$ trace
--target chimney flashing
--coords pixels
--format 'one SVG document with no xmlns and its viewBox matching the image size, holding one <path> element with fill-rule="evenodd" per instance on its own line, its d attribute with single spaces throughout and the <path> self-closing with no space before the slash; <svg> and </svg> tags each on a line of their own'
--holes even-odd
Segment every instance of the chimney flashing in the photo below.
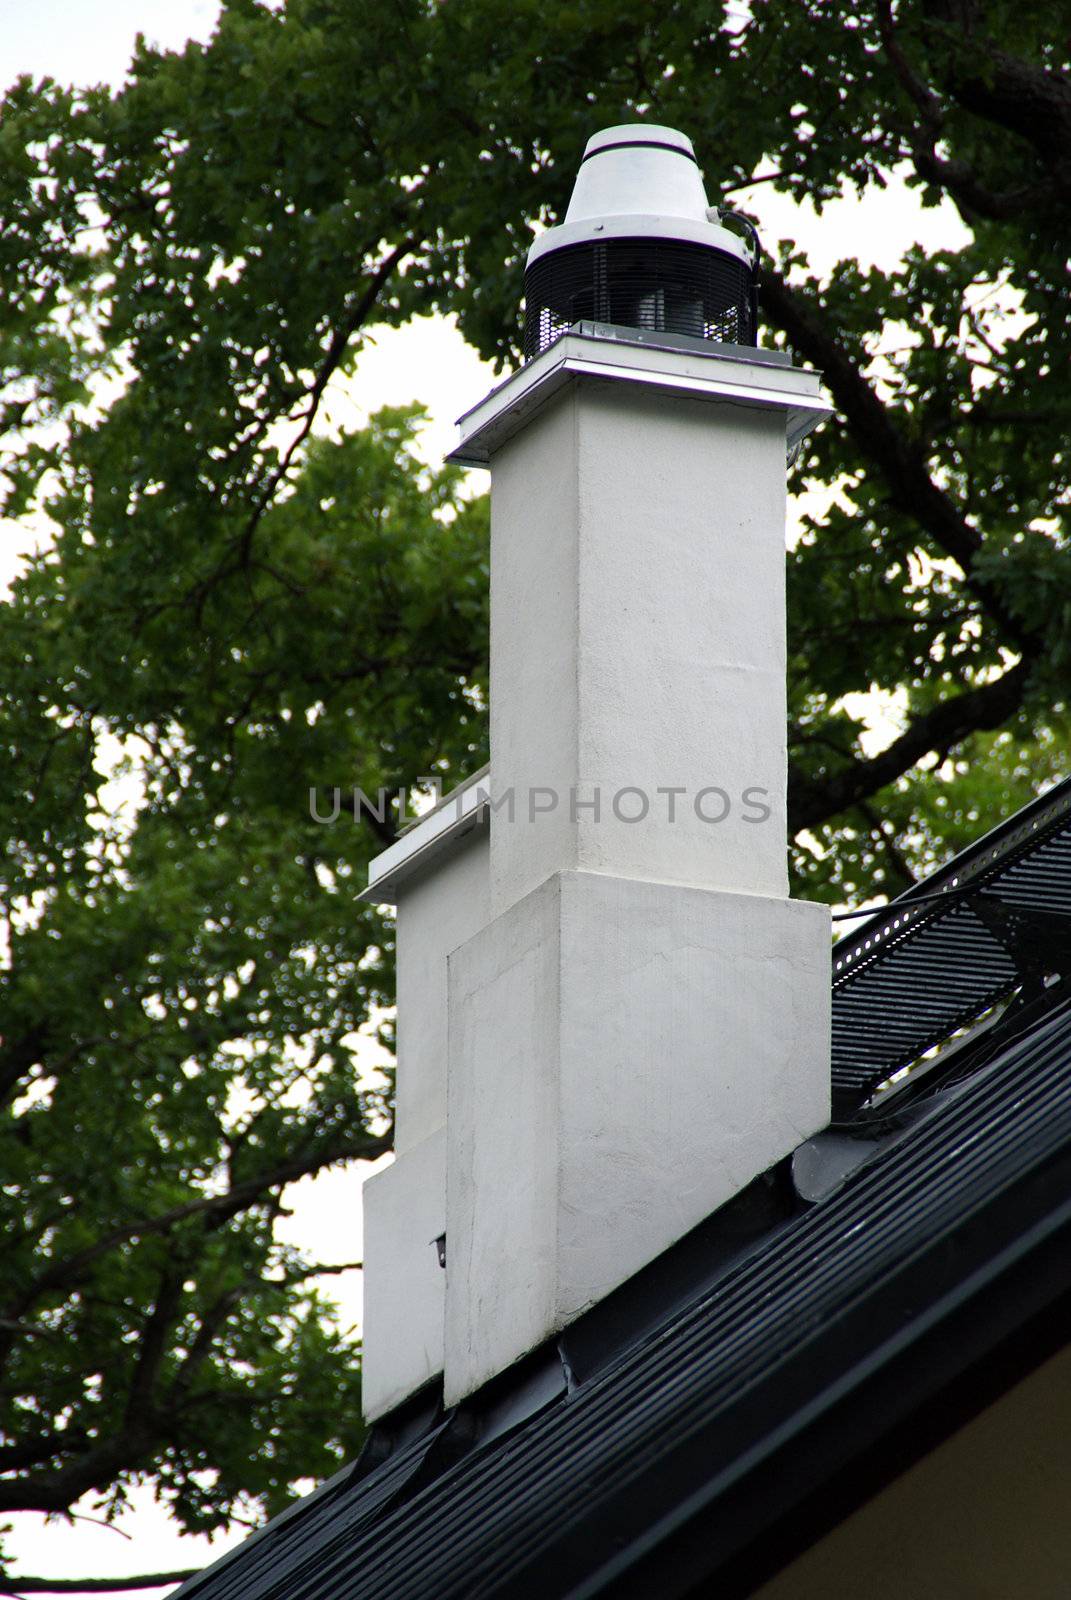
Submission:
<svg viewBox="0 0 1071 1600">
<path fill-rule="evenodd" d="M 657 392 L 685 394 L 732 404 L 783 411 L 786 418 L 786 444 L 789 451 L 833 411 L 832 404 L 821 391 L 818 372 L 769 360 L 781 353 L 733 347 L 661 332 L 644 336 L 641 330 L 580 322 L 511 376 L 459 419 L 459 443 L 446 459 L 468 467 L 488 467 L 492 456 L 560 391 L 586 377 L 648 386 Z"/>
<path fill-rule="evenodd" d="M 568 331 L 579 337 L 606 339 L 616 342 L 639 344 L 654 349 L 691 351 L 701 355 L 716 354 L 720 359 L 746 363 L 754 362 L 789 368 L 794 367 L 791 355 L 782 350 L 718 341 L 716 352 L 711 350 L 712 340 L 668 330 L 656 330 L 582 319 Z"/>
</svg>

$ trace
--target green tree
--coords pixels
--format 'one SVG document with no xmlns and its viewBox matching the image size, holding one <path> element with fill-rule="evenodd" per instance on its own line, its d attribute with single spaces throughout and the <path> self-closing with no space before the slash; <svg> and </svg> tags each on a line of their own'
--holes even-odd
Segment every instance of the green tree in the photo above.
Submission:
<svg viewBox="0 0 1071 1600">
<path fill-rule="evenodd" d="M 365 330 L 434 309 L 455 311 L 470 342 L 499 363 L 518 359 L 520 274 L 533 223 L 560 216 L 587 135 L 636 116 L 686 128 L 717 195 L 760 180 L 818 205 L 905 172 L 926 205 L 950 198 L 971 230 L 961 251 L 910 252 L 894 273 L 843 262 L 823 280 L 797 248 L 763 263 L 765 337 L 821 368 L 839 411 L 795 467 L 797 485 L 837 491 L 791 554 L 791 795 L 797 888 L 825 899 L 891 891 L 1030 794 L 1064 763 L 1071 582 L 1066 533 L 1069 333 L 1064 273 L 1071 195 L 1071 80 L 1050 7 L 990 0 L 758 0 L 749 10 L 674 0 L 659 8 L 586 0 L 558 7 L 521 0 L 290 0 L 281 8 L 229 0 L 212 43 L 167 55 L 141 48 L 121 92 L 18 83 L 0 121 L 0 367 L 9 518 L 47 512 L 58 533 L 0 609 L 6 926 L 0 1078 L 9 1108 L 0 1136 L 6 1249 L 0 1267 L 0 1509 L 64 1510 L 89 1489 L 116 1505 L 139 1477 L 155 1482 L 187 1528 L 216 1527 L 243 1497 L 263 1512 L 359 1442 L 358 1361 L 313 1282 L 317 1265 L 273 1243 L 272 1226 L 293 1178 L 388 1148 L 387 1095 L 356 1086 L 354 1033 L 390 998 L 390 929 L 353 899 L 369 855 L 391 839 L 391 822 L 317 824 L 307 791 L 453 780 L 485 759 L 486 509 L 412 456 L 412 415 L 388 412 L 343 437 L 320 426 L 327 387 L 353 368 Z M 896 694 L 903 728 L 883 752 L 867 755 L 844 696 L 874 688 Z M 112 816 L 104 773 L 119 751 L 130 770 L 135 815 Z"/>
</svg>

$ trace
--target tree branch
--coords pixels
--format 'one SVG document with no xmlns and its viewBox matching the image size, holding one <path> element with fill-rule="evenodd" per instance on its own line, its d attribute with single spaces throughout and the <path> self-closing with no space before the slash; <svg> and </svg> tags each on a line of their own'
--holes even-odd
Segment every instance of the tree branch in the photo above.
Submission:
<svg viewBox="0 0 1071 1600">
<path fill-rule="evenodd" d="M 90 1452 L 46 1477 L 0 1482 L 0 1511 L 32 1510 L 47 1513 L 65 1513 L 84 1494 L 92 1490 L 103 1490 L 124 1470 L 144 1463 L 144 1458 L 154 1441 L 154 1432 L 147 1417 L 98 1442 Z"/>
<path fill-rule="evenodd" d="M 902 890 L 914 885 L 917 879 L 896 843 L 895 828 L 889 820 L 881 817 L 868 802 L 860 802 L 858 809 L 879 841 L 893 875 Z"/>
<path fill-rule="evenodd" d="M 217 1335 L 241 1297 L 256 1279 L 247 1278 L 218 1298 L 205 1314 L 195 1338 L 180 1365 L 178 1372 L 165 1397 L 165 1410 L 181 1410 L 197 1371 L 211 1352 Z"/>
<path fill-rule="evenodd" d="M 376 270 L 364 292 L 333 333 L 323 360 L 308 394 L 308 404 L 302 425 L 255 501 L 240 541 L 237 564 L 240 568 L 247 563 L 257 526 L 280 484 L 284 480 L 295 455 L 310 433 L 327 385 L 343 359 L 350 340 L 362 325 L 388 279 L 414 244 L 414 240 L 406 239 L 392 251 Z"/>
<path fill-rule="evenodd" d="M 789 817 L 792 834 L 820 825 L 838 813 L 865 800 L 902 775 L 931 752 L 954 747 L 972 733 L 999 727 L 1021 708 L 1029 678 L 1030 665 L 1024 660 L 991 682 L 946 699 L 911 722 L 906 731 L 885 750 L 872 758 L 856 761 L 842 771 L 815 779 L 794 768 L 789 774 Z"/>
<path fill-rule="evenodd" d="M 880 0 L 878 23 L 885 53 L 894 74 L 918 112 L 920 127 L 902 130 L 918 175 L 948 192 L 965 214 L 1003 221 L 1052 205 L 1054 195 L 1071 198 L 1071 84 L 1064 74 L 1001 51 L 986 39 L 972 52 L 985 63 L 979 71 L 967 68 L 964 44 L 974 44 L 977 13 L 975 6 L 953 6 L 934 0 L 924 9 L 923 29 L 940 51 L 944 32 L 955 30 L 954 46 L 943 51 L 948 64 L 941 83 L 944 97 L 914 69 L 898 42 L 890 0 Z M 1000 191 L 986 184 L 967 161 L 937 155 L 936 143 L 946 125 L 946 110 L 950 103 L 1025 140 L 1047 171 L 1044 182 L 1035 178 Z"/>
<path fill-rule="evenodd" d="M 155 1303 L 141 1330 L 138 1355 L 127 1394 L 123 1415 L 124 1429 L 138 1430 L 155 1414 L 154 1395 L 157 1380 L 168 1349 L 168 1334 L 181 1302 L 182 1274 L 169 1269 L 162 1274 Z"/>
<path fill-rule="evenodd" d="M 895 75 L 918 110 L 925 126 L 932 134 L 939 125 L 941 118 L 941 103 L 939 97 L 929 84 L 919 77 L 905 56 L 896 37 L 891 0 L 880 0 L 877 13 L 879 29 L 885 51 Z"/>
<path fill-rule="evenodd" d="M 211 1226 L 217 1226 L 252 1205 L 263 1195 L 275 1188 L 316 1172 L 341 1159 L 374 1159 L 391 1148 L 390 1136 L 365 1135 L 359 1148 L 335 1149 L 296 1156 L 264 1173 L 252 1176 L 218 1195 L 201 1197 L 154 1217 L 146 1218 L 118 1227 L 75 1254 L 51 1265 L 34 1280 L 5 1312 L 7 1318 L 17 1322 L 41 1295 L 57 1288 L 72 1286 L 95 1260 L 121 1244 L 140 1238 L 168 1233 L 180 1223 L 195 1216 L 203 1216 Z"/>
<path fill-rule="evenodd" d="M 0 1316 L 0 1333 L 15 1334 L 26 1337 L 60 1338 L 61 1336 L 57 1330 Z"/>
<path fill-rule="evenodd" d="M 1071 148 L 1071 85 L 1066 72 L 1029 61 L 999 48 L 988 38 L 978 40 L 978 48 L 968 53 L 956 45 L 946 53 L 948 68 L 944 76 L 944 88 L 964 110 L 1015 135 L 1030 145 L 1061 187 L 1066 187 L 1068 174 L 1064 164 Z"/>
<path fill-rule="evenodd" d="M 0 1595 L 16 1597 L 22 1594 L 37 1593 L 79 1594 L 84 1592 L 97 1593 L 126 1592 L 182 1583 L 195 1575 L 198 1568 L 146 1575 L 112 1578 L 54 1579 L 42 1577 L 24 1577 L 0 1578 Z M 2 1587 L 9 1582 L 13 1584 L 14 1588 Z"/>
<path fill-rule="evenodd" d="M 908 141 L 912 160 L 920 177 L 937 187 L 945 189 L 959 207 L 966 218 L 981 217 L 996 221 L 1009 221 L 1034 209 L 1051 203 L 1052 186 L 1049 182 L 1025 184 L 1001 191 L 993 190 L 981 182 L 967 162 L 940 157 L 924 143 L 909 137 Z"/>
<path fill-rule="evenodd" d="M 0 1445 L 0 1472 L 6 1473 L 53 1461 L 58 1457 L 84 1448 L 87 1442 L 87 1434 L 68 1428 L 14 1443 Z"/>
<path fill-rule="evenodd" d="M 854 439 L 884 477 L 891 503 L 920 524 L 943 552 L 954 559 L 964 572 L 966 586 L 982 603 L 1020 653 L 1030 655 L 1037 646 L 1025 624 L 1011 612 L 992 585 L 972 573 L 973 562 L 983 543 L 980 534 L 967 522 L 951 499 L 932 479 L 921 450 L 903 434 L 854 361 L 806 297 L 788 285 L 780 274 L 767 266 L 762 279 L 763 310 L 805 358 L 820 368 L 836 403 L 848 421 Z"/>
</svg>

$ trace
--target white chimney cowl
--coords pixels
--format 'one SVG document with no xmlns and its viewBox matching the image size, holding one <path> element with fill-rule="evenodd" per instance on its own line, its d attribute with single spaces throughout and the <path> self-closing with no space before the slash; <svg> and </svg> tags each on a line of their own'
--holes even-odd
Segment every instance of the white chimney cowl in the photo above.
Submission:
<svg viewBox="0 0 1071 1600">
<path fill-rule="evenodd" d="M 651 124 L 624 124 L 597 133 L 587 143 L 564 222 L 538 236 L 526 257 L 528 268 L 547 253 L 573 243 L 597 238 L 650 236 L 694 242 L 721 250 L 754 267 L 754 251 L 750 244 L 718 223 L 716 210 L 710 206 L 691 140 L 675 129 Z"/>
<path fill-rule="evenodd" d="M 564 222 L 537 237 L 528 253 L 525 278 L 526 311 L 525 354 L 531 360 L 572 326 L 584 321 L 656 331 L 733 344 L 755 345 L 757 330 L 757 248 L 752 229 L 746 241 L 722 225 L 718 210 L 710 207 L 691 141 L 678 130 L 638 123 L 606 129 L 588 141 Z"/>
</svg>

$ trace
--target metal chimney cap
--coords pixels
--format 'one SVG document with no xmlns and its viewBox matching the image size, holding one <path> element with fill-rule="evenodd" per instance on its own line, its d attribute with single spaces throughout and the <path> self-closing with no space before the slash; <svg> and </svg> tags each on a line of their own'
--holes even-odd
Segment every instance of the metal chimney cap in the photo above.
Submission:
<svg viewBox="0 0 1071 1600">
<path fill-rule="evenodd" d="M 709 204 L 691 140 L 680 131 L 653 123 L 615 125 L 589 138 L 564 220 L 535 239 L 528 253 L 525 275 L 525 358 L 531 360 L 576 323 L 591 322 L 737 344 L 755 345 L 757 333 L 757 249 L 753 232 L 747 242 L 722 224 L 721 213 Z"/>
<path fill-rule="evenodd" d="M 540 235 L 531 245 L 527 258 L 527 269 L 546 254 L 583 241 L 598 242 L 614 238 L 675 240 L 715 248 L 753 269 L 754 255 L 745 240 L 719 224 L 717 212 L 710 207 L 691 140 L 682 132 L 659 124 L 622 124 L 601 131 L 588 139 L 564 221 Z"/>
</svg>

